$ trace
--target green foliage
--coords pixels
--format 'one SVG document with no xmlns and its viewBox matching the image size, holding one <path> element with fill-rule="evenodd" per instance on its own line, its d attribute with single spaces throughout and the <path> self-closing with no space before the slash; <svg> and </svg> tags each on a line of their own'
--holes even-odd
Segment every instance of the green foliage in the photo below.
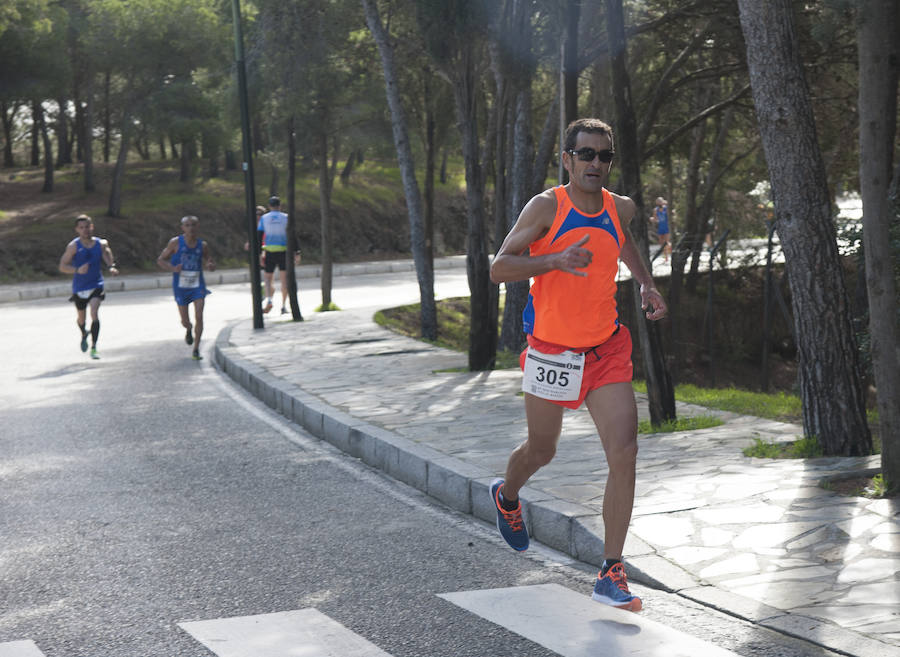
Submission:
<svg viewBox="0 0 900 657">
<path fill-rule="evenodd" d="M 759 438 L 754 438 L 754 444 L 741 451 L 745 456 L 757 458 L 782 459 L 793 458 L 817 458 L 823 456 L 823 451 L 815 437 L 809 436 L 792 442 L 768 443 Z"/>
<path fill-rule="evenodd" d="M 870 494 L 867 496 L 878 498 L 887 496 L 888 492 L 887 484 L 882 473 L 878 473 L 872 480 L 871 488 L 867 488 L 866 492 Z"/>
<path fill-rule="evenodd" d="M 649 420 L 643 420 L 638 423 L 638 433 L 643 434 L 649 434 L 673 432 L 692 431 L 715 427 L 724 424 L 723 420 L 717 417 L 708 415 L 685 417 L 676 418 L 675 420 L 668 420 L 659 425 L 653 426 Z"/>
<path fill-rule="evenodd" d="M 323 312 L 338 311 L 341 309 L 335 303 L 331 302 L 326 306 L 321 304 L 314 309 L 314 312 Z"/>
<path fill-rule="evenodd" d="M 758 438 L 754 438 L 754 444 L 744 449 L 743 452 L 744 456 L 758 458 L 779 458 L 782 453 L 782 448 L 781 444 L 773 443 L 768 443 Z"/>
<path fill-rule="evenodd" d="M 802 416 L 802 406 L 799 396 L 782 392 L 772 393 L 765 393 L 743 390 L 732 387 L 728 388 L 703 388 L 690 384 L 678 384 L 675 389 L 676 400 L 683 402 L 744 414 L 784 421 L 796 421 Z M 636 390 L 646 393 L 646 382 L 635 380 L 634 385 Z"/>
</svg>

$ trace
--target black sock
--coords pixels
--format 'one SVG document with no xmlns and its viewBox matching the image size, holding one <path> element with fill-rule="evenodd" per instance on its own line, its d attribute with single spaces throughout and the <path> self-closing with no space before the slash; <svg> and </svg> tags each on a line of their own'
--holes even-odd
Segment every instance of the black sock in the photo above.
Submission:
<svg viewBox="0 0 900 657">
<path fill-rule="evenodd" d="M 504 497 L 501 490 L 499 494 L 501 508 L 507 511 L 515 511 L 519 506 L 519 502 L 518 498 L 514 500 L 510 501 Z"/>
<path fill-rule="evenodd" d="M 80 324 L 76 323 L 81 332 L 83 338 L 87 335 L 87 331 L 84 324 Z"/>
<path fill-rule="evenodd" d="M 601 570 L 601 577 L 605 576 L 609 569 L 617 563 L 621 563 L 621 559 L 605 559 L 602 565 Z"/>
<path fill-rule="evenodd" d="M 95 320 L 91 322 L 91 327 L 90 331 L 92 339 L 92 347 L 96 347 L 100 329 L 100 320 Z"/>
</svg>

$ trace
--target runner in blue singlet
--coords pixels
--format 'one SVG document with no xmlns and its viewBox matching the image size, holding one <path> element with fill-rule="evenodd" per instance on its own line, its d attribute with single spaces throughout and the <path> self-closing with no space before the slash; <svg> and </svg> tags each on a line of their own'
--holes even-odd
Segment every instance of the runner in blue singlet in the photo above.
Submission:
<svg viewBox="0 0 900 657">
<path fill-rule="evenodd" d="M 671 252 L 669 218 L 667 201 L 661 197 L 656 198 L 656 205 L 651 221 L 657 225 L 657 233 L 660 247 L 664 250 L 664 261 L 668 262 L 668 257 Z"/>
<path fill-rule="evenodd" d="M 202 360 L 199 349 L 200 342 L 203 331 L 203 314 L 205 298 L 210 292 L 206 287 L 203 273 L 204 259 L 210 272 L 215 269 L 215 263 L 209 255 L 207 242 L 198 238 L 199 221 L 196 216 L 189 215 L 181 218 L 181 226 L 184 234 L 172 238 L 157 259 L 157 264 L 162 268 L 173 272 L 173 291 L 181 320 L 182 326 L 186 329 L 185 342 L 193 346 L 192 359 Z M 188 310 L 189 304 L 193 304 L 195 320 L 191 325 Z"/>
<path fill-rule="evenodd" d="M 100 304 L 105 297 L 102 270 L 104 264 L 108 267 L 110 274 L 115 276 L 119 274 L 113 255 L 107 240 L 93 236 L 94 225 L 90 217 L 83 214 L 76 217 L 75 230 L 78 236 L 70 242 L 60 260 L 58 267 L 62 273 L 73 274 L 72 295 L 69 300 L 75 302 L 77 317 L 77 324 L 81 334 L 80 347 L 82 352 L 86 352 L 88 348 L 87 336 L 91 336 L 90 357 L 96 359 L 100 358 L 96 348 L 100 330 L 99 311 Z M 92 324 L 89 333 L 86 329 L 86 308 L 90 306 Z"/>
</svg>

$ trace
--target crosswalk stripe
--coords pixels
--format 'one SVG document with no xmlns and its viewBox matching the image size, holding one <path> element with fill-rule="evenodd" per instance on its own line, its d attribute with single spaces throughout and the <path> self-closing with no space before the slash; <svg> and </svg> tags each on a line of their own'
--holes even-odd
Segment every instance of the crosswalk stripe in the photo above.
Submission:
<svg viewBox="0 0 900 657">
<path fill-rule="evenodd" d="M 634 613 L 617 609 L 592 601 L 589 597 L 557 584 L 544 584 L 511 588 L 455 592 L 438 595 L 444 599 L 547 648 L 563 657 L 595 657 L 599 655 L 638 657 L 738 657 L 736 654 L 672 629 Z"/>
<path fill-rule="evenodd" d="M 17 641 L 0 643 L 0 657 L 44 657 L 44 655 L 34 642 L 30 640 Z"/>
<path fill-rule="evenodd" d="M 178 625 L 219 657 L 319 657 L 392 657 L 376 646 L 315 609 L 310 608 L 268 614 L 179 623 Z"/>
</svg>

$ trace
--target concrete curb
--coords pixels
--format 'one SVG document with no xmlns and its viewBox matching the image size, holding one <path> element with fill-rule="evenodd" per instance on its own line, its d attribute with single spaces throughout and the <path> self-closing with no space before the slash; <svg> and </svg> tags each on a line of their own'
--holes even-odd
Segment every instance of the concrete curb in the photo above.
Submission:
<svg viewBox="0 0 900 657">
<path fill-rule="evenodd" d="M 67 297 L 71 295 L 71 281 L 67 278 L 63 279 L 0 286 L 0 303 L 11 303 L 46 298 Z M 153 289 L 169 289 L 172 283 L 172 275 L 168 273 L 127 275 L 115 277 L 106 276 L 104 282 L 105 291 L 109 293 Z M 399 259 L 397 260 L 351 263 L 334 263 L 331 274 L 336 277 L 383 273 L 416 271 L 413 260 Z M 228 269 L 203 273 L 208 285 L 250 283 L 250 273 L 248 269 Z M 465 255 L 443 257 L 434 259 L 435 270 L 465 267 Z M 295 268 L 297 279 L 308 279 L 321 278 L 322 270 L 320 265 L 301 265 Z"/>
</svg>

